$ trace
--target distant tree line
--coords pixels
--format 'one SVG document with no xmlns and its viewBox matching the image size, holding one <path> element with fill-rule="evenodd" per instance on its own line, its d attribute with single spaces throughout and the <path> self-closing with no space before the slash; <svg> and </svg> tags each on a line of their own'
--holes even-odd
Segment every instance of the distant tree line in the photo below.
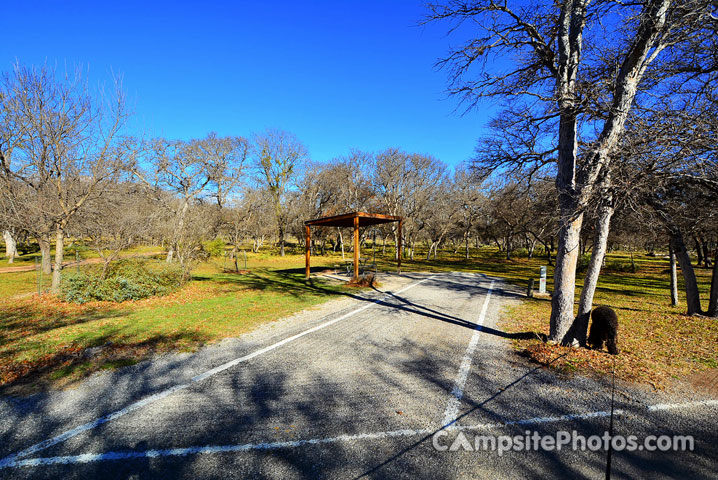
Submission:
<svg viewBox="0 0 718 480">
<path fill-rule="evenodd" d="M 460 166 L 452 170 L 435 157 L 391 148 L 375 153 L 354 150 L 325 164 L 311 161 L 303 144 L 291 133 L 270 129 L 247 137 L 210 134 L 201 139 L 179 140 L 134 137 L 127 132 L 128 113 L 121 83 L 114 80 L 110 95 L 93 94 L 80 70 L 63 74 L 50 68 L 18 65 L 1 76 L 0 90 L 0 220 L 9 261 L 16 257 L 17 247 L 35 241 L 41 252 L 43 272 L 52 276 L 52 292 L 60 291 L 65 248 L 70 241 L 94 249 L 103 260 L 102 277 L 122 251 L 142 243 L 164 247 L 167 262 L 178 262 L 188 276 L 193 262 L 206 253 L 204 243 L 218 237 L 228 243 L 235 258 L 241 248 L 257 250 L 270 243 L 284 256 L 287 238 L 302 238 L 303 221 L 311 218 L 361 210 L 405 216 L 403 233 L 406 256 L 414 258 L 419 247 L 424 245 L 427 260 L 448 242 L 468 258 L 470 242 L 494 241 L 509 256 L 519 243 L 528 247 L 532 255 L 535 244 L 551 245 L 553 207 L 547 204 L 545 212 L 531 215 L 530 202 L 539 198 L 548 203 L 549 184 L 525 193 L 509 186 L 482 188 L 469 166 Z M 323 228 L 316 231 L 312 248 L 320 252 L 332 251 L 345 253 L 344 230 Z M 362 232 L 362 243 L 370 237 L 381 240 L 383 252 L 398 245 L 396 226 L 384 226 Z M 509 207 L 521 203 L 522 218 L 514 218 Z M 506 188 L 506 193 L 500 201 L 492 196 Z"/>
</svg>

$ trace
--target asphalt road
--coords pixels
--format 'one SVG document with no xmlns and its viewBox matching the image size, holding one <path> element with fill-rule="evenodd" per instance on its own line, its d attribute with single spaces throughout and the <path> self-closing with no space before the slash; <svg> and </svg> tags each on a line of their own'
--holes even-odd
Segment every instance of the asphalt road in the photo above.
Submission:
<svg viewBox="0 0 718 480">
<path fill-rule="evenodd" d="M 257 333 L 188 355 L 167 356 L 107 375 L 93 377 L 78 389 L 20 399 L 0 398 L 0 478 L 522 478 L 539 477 L 604 478 L 607 452 L 569 449 L 496 452 L 484 449 L 436 450 L 467 439 L 471 448 L 476 435 L 554 435 L 561 430 L 585 436 L 601 435 L 608 429 L 611 394 L 611 383 L 579 377 L 565 378 L 533 366 L 510 351 L 508 336 L 495 327 L 501 308 L 518 299 L 510 286 L 482 275 L 456 273 L 433 275 L 412 274 L 395 279 L 392 290 L 350 299 L 296 319 L 283 320 Z M 614 434 L 636 435 L 640 441 L 648 435 L 692 435 L 695 450 L 683 452 L 616 451 L 612 455 L 612 478 L 718 478 L 715 465 L 718 458 L 718 401 L 702 398 L 665 398 L 620 384 L 615 396 Z"/>
</svg>

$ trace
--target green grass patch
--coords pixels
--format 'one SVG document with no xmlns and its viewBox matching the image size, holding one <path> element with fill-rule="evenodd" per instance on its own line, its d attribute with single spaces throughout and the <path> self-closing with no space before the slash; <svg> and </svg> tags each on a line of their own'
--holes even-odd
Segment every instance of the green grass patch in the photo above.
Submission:
<svg viewBox="0 0 718 480">
<path fill-rule="evenodd" d="M 48 375 L 51 380 L 58 380 L 72 376 L 76 377 L 88 372 L 91 367 L 91 362 L 87 361 L 72 363 L 61 367 L 54 370 Z"/>
<path fill-rule="evenodd" d="M 189 351 L 222 338 L 241 335 L 266 322 L 275 320 L 347 293 L 349 288 L 316 279 L 309 284 L 304 282 L 304 270 L 300 267 L 303 257 L 295 256 L 269 260 L 268 266 L 256 268 L 246 275 L 222 272 L 221 262 L 216 261 L 198 266 L 193 281 L 184 287 L 165 296 L 120 303 L 103 302 L 67 303 L 51 296 L 0 299 L 0 386 L 21 383 L 39 384 L 43 381 L 77 379 L 97 370 L 122 366 L 128 361 L 136 362 L 156 352 L 171 351 Z M 87 365 L 81 354 L 86 348 L 109 345 Z"/>
<path fill-rule="evenodd" d="M 25 272 L 0 273 L 0 299 L 37 292 L 38 287 L 37 272 L 35 271 Z M 51 279 L 49 275 L 44 275 L 42 288 L 46 290 L 49 287 Z"/>
</svg>

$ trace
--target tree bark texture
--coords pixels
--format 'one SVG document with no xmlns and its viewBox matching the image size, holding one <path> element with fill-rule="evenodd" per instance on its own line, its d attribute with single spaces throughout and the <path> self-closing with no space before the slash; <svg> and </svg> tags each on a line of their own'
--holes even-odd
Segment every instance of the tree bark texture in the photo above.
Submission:
<svg viewBox="0 0 718 480">
<path fill-rule="evenodd" d="M 552 307 L 550 323 L 550 340 L 556 342 L 563 342 L 566 335 L 569 330 L 574 319 L 575 287 L 576 270 L 578 257 L 578 245 L 581 227 L 583 219 L 583 214 L 579 214 L 574 220 L 564 222 L 559 231 L 559 240 L 555 259 L 554 282 L 554 290 L 552 298 Z"/>
<path fill-rule="evenodd" d="M 5 243 L 5 247 L 6 251 L 5 256 L 8 260 L 8 263 L 11 264 L 14 262 L 14 258 L 18 256 L 17 247 L 17 243 L 11 232 L 8 230 L 3 231 L 3 236 Z"/>
<path fill-rule="evenodd" d="M 678 289 L 677 269 L 676 258 L 675 252 L 672 246 L 669 246 L 670 277 L 671 303 L 672 306 L 676 306 L 679 304 Z"/>
<path fill-rule="evenodd" d="M 718 248 L 714 255 L 713 267 L 711 285 L 709 301 L 709 307 L 708 305 L 707 315 L 711 317 L 718 317 Z"/>
<path fill-rule="evenodd" d="M 695 273 L 682 235 L 678 230 L 671 233 L 671 243 L 683 276 L 685 284 L 687 309 L 687 315 L 701 314 L 700 298 Z"/>
<path fill-rule="evenodd" d="M 59 225 L 56 228 L 56 239 L 54 263 L 52 273 L 51 294 L 60 294 L 62 267 L 63 269 L 64 249 L 64 238 L 65 236 L 63 227 Z"/>
<path fill-rule="evenodd" d="M 610 224 L 614 211 L 613 200 L 612 195 L 608 194 L 603 199 L 596 222 L 595 233 L 591 255 L 583 286 L 579 303 L 578 315 L 574 322 L 571 334 L 576 341 L 582 346 L 585 346 L 589 320 L 596 288 L 600 273 L 605 257 L 608 237 L 610 229 Z"/>
<path fill-rule="evenodd" d="M 48 275 L 52 274 L 51 244 L 50 243 L 49 238 L 43 235 L 37 238 L 41 250 L 42 262 L 42 273 Z"/>
</svg>

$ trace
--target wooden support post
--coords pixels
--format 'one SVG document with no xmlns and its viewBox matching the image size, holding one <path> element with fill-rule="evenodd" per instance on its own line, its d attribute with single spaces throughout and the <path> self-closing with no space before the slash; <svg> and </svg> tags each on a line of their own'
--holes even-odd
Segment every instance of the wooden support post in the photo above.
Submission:
<svg viewBox="0 0 718 480">
<path fill-rule="evenodd" d="M 398 241 L 397 248 L 398 252 L 397 257 L 397 271 L 400 275 L 401 271 L 402 249 L 402 232 L 403 220 L 399 220 L 398 227 Z"/>
<path fill-rule="evenodd" d="M 354 246 L 354 271 L 352 280 L 356 282 L 359 276 L 359 217 L 355 216 L 353 220 L 354 228 L 353 234 Z"/>
<path fill-rule="evenodd" d="M 311 243 L 311 231 L 309 225 L 305 225 L 305 243 L 306 241 L 305 250 L 305 264 L 306 262 L 305 271 L 305 279 L 309 281 L 310 275 L 310 265 Z"/>
</svg>

